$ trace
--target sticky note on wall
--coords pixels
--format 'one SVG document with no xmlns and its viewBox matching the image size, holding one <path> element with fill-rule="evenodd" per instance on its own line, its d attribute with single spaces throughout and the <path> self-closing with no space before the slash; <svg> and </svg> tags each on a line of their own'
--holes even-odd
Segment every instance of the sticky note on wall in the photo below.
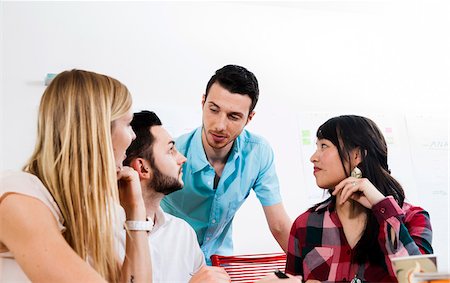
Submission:
<svg viewBox="0 0 450 283">
<path fill-rule="evenodd" d="M 46 75 L 44 83 L 45 83 L 45 86 L 48 86 L 52 80 L 57 74 L 51 73 L 47 73 L 47 75 Z"/>
</svg>

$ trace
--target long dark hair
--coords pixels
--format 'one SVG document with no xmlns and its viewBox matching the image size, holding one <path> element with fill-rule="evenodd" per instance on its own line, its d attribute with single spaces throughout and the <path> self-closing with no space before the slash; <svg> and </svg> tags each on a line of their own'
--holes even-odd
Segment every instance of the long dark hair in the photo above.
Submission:
<svg viewBox="0 0 450 283">
<path fill-rule="evenodd" d="M 356 148 L 359 148 L 361 153 L 361 162 L 357 166 L 362 172 L 363 177 L 368 179 L 384 196 L 393 196 L 401 208 L 405 198 L 404 190 L 397 180 L 391 176 L 387 161 L 387 145 L 383 135 L 375 123 L 371 120 L 362 116 L 350 115 L 345 115 L 336 117 L 330 119 L 320 126 L 317 132 L 317 139 L 326 139 L 332 142 L 337 148 L 343 168 L 347 176 L 350 176 L 351 171 L 350 164 L 350 152 Z M 355 247 L 355 262 L 362 263 L 369 261 L 373 263 L 378 263 L 383 262 L 383 254 L 381 250 L 372 248 L 378 245 L 378 237 L 379 225 L 371 210 L 367 209 L 367 222 L 366 227 L 360 240 Z M 344 164 L 348 164 L 347 168 Z"/>
</svg>

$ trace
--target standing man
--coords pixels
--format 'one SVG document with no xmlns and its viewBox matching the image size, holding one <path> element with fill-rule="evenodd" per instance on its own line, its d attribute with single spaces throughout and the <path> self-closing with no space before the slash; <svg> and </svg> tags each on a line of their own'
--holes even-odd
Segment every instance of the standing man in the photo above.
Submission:
<svg viewBox="0 0 450 283">
<path fill-rule="evenodd" d="M 195 233 L 188 223 L 183 220 L 163 212 L 160 206 L 160 202 L 163 197 L 183 188 L 182 173 L 182 166 L 186 159 L 175 147 L 175 143 L 167 131 L 163 128 L 160 120 L 154 112 L 144 111 L 135 114 L 131 124 L 136 135 L 136 139 L 132 142 L 126 153 L 127 157 L 124 163 L 138 172 L 142 188 L 142 192 L 147 214 L 147 219 L 155 225 L 149 229 L 148 239 L 150 243 L 153 275 L 153 282 L 157 283 L 206 282 L 215 283 L 230 282 L 230 278 L 223 268 L 206 266 L 203 254 L 199 246 Z M 124 232 L 122 238 L 123 242 L 125 238 Z"/>
<path fill-rule="evenodd" d="M 178 149 L 189 159 L 183 168 L 184 189 L 165 197 L 160 204 L 165 211 L 187 221 L 196 231 L 198 241 L 208 263 L 212 254 L 233 255 L 232 228 L 232 221 L 236 212 L 253 189 L 261 203 L 271 232 L 283 250 L 286 251 L 290 228 L 292 223 L 285 210 L 280 196 L 278 179 L 275 170 L 273 151 L 268 143 L 262 138 L 243 129 L 255 115 L 254 109 L 258 100 L 259 92 L 258 83 L 254 74 L 243 67 L 234 65 L 228 65 L 216 71 L 209 81 L 202 99 L 203 123 L 201 127 L 177 139 Z"/>
</svg>

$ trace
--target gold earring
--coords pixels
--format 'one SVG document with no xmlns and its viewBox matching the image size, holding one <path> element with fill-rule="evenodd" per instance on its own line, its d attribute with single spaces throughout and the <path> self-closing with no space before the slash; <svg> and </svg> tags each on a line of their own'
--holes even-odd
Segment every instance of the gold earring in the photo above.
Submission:
<svg viewBox="0 0 450 283">
<path fill-rule="evenodd" d="M 361 170 L 357 167 L 356 167 L 352 170 L 351 175 L 351 177 L 358 178 L 362 178 L 362 174 Z"/>
</svg>

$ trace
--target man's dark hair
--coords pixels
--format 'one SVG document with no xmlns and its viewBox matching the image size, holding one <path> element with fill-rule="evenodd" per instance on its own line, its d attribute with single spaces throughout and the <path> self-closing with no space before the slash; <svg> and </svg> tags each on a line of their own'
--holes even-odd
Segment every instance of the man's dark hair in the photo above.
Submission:
<svg viewBox="0 0 450 283">
<path fill-rule="evenodd" d="M 259 91 L 258 82 L 254 74 L 243 67 L 236 65 L 227 65 L 216 71 L 214 75 L 210 79 L 207 85 L 205 95 L 205 100 L 207 97 L 210 89 L 212 85 L 216 82 L 221 86 L 227 90 L 232 93 L 237 93 L 243 95 L 248 95 L 251 99 L 251 104 L 249 113 L 253 111 L 257 103 L 259 96 Z"/>
<path fill-rule="evenodd" d="M 127 157 L 124 161 L 124 165 L 129 166 L 131 161 L 136 158 L 142 158 L 148 160 L 152 163 L 154 163 L 153 150 L 153 145 L 155 138 L 151 133 L 151 127 L 156 126 L 162 126 L 162 123 L 159 118 L 154 112 L 150 111 L 143 111 L 135 113 L 131 124 L 132 128 L 136 135 L 136 139 L 131 143 L 126 152 Z"/>
</svg>

